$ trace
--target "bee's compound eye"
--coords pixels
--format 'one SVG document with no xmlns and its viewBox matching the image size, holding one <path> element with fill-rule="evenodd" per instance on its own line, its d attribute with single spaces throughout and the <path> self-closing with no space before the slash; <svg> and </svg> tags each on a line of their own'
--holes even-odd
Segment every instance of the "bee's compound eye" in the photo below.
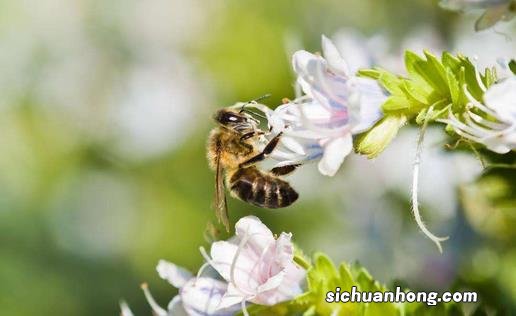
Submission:
<svg viewBox="0 0 516 316">
<path fill-rule="evenodd" d="M 243 118 L 231 112 L 222 112 L 218 117 L 218 121 L 222 124 L 226 124 L 239 122 L 243 121 Z"/>
</svg>

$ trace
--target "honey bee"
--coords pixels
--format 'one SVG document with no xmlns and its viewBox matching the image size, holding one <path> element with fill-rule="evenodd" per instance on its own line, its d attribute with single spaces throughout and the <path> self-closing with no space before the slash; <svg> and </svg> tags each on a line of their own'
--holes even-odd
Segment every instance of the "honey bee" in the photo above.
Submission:
<svg viewBox="0 0 516 316">
<path fill-rule="evenodd" d="M 300 165 L 296 164 L 283 166 L 274 168 L 269 171 L 260 170 L 255 164 L 268 157 L 279 143 L 281 134 L 274 136 L 265 146 L 263 150 L 259 150 L 260 139 L 266 133 L 259 128 L 259 121 L 245 111 L 244 106 L 240 108 L 230 107 L 219 110 L 214 114 L 214 119 L 218 125 L 210 133 L 207 146 L 207 154 L 210 168 L 215 171 L 215 194 L 214 205 L 217 217 L 229 232 L 229 224 L 225 187 L 229 189 L 232 196 L 254 205 L 261 207 L 274 209 L 288 206 L 298 199 L 298 194 L 288 183 L 279 177 L 292 172 Z"/>
</svg>

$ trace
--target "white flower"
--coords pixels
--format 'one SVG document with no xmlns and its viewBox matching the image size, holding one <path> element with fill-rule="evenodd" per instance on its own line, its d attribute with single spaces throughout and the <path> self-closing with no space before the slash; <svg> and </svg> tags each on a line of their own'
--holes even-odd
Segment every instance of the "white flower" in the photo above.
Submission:
<svg viewBox="0 0 516 316">
<path fill-rule="evenodd" d="M 487 29 L 493 26 L 500 21 L 510 21 L 514 16 L 514 6 L 516 2 L 513 0 L 441 0 L 440 4 L 443 8 L 451 10 L 460 11 L 471 9 L 485 9 L 485 10 L 481 17 L 475 22 L 475 30 L 479 31 Z"/>
<path fill-rule="evenodd" d="M 466 88 L 464 89 L 469 101 L 467 109 L 462 117 L 458 117 L 452 113 L 449 114 L 449 118 L 441 121 L 450 125 L 456 133 L 465 138 L 484 145 L 490 150 L 499 154 L 503 154 L 516 149 L 516 76 L 513 76 L 493 85 L 484 92 L 484 104 L 475 99 Z"/>
<path fill-rule="evenodd" d="M 441 0 L 439 4 L 443 7 L 450 10 L 460 10 L 473 9 L 486 8 L 503 4 L 508 4 L 511 0 Z"/>
<path fill-rule="evenodd" d="M 271 232 L 257 217 L 248 216 L 239 220 L 236 224 L 236 236 L 228 241 L 219 241 L 212 244 L 211 251 L 211 258 L 204 254 L 208 262 L 228 283 L 227 293 L 222 297 L 219 308 L 225 308 L 240 303 L 245 308 L 246 301 L 262 305 L 273 305 L 283 301 L 289 300 L 302 293 L 300 283 L 305 277 L 305 270 L 296 265 L 293 260 L 294 254 L 294 248 L 291 240 L 291 234 L 282 233 L 276 240 Z"/>
<path fill-rule="evenodd" d="M 332 176 L 336 173 L 344 159 L 352 150 L 352 135 L 363 132 L 373 126 L 382 116 L 380 108 L 386 98 L 386 94 L 374 80 L 358 77 L 350 70 L 349 66 L 341 56 L 333 43 L 327 38 L 323 36 L 322 43 L 324 57 L 304 51 L 298 51 L 293 56 L 293 67 L 298 76 L 297 81 L 305 95 L 300 97 L 293 101 L 278 107 L 273 111 L 263 106 L 255 106 L 266 113 L 272 134 L 283 133 L 279 147 L 273 151 L 271 157 L 279 162 L 278 165 L 296 164 L 319 159 L 318 169 L 324 175 Z M 358 68 L 355 64 L 352 69 Z"/>
<path fill-rule="evenodd" d="M 164 309 L 157 304 L 151 294 L 146 284 L 141 285 L 146 297 L 155 315 L 160 316 L 225 316 L 233 315 L 238 310 L 238 306 L 228 306 L 228 308 L 220 309 L 219 307 L 221 300 L 227 289 L 227 284 L 219 280 L 209 277 L 195 277 L 187 270 L 164 260 L 160 260 L 157 270 L 161 278 L 167 280 L 170 284 L 179 289 L 179 294 L 172 299 L 168 305 L 167 310 Z"/>
</svg>

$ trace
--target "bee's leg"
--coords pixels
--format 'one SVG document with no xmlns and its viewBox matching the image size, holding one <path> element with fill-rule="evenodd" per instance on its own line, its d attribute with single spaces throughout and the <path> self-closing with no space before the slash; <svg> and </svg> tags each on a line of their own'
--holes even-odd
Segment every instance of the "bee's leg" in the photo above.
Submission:
<svg viewBox="0 0 516 316">
<path fill-rule="evenodd" d="M 248 139 L 257 136 L 262 135 L 265 133 L 262 131 L 255 131 L 244 134 L 240 138 L 241 141 L 246 140 Z"/>
<path fill-rule="evenodd" d="M 263 160 L 272 153 L 273 150 L 275 149 L 279 142 L 282 133 L 280 133 L 271 139 L 262 152 L 246 161 L 240 164 L 241 168 L 249 166 L 255 163 Z"/>
<path fill-rule="evenodd" d="M 280 176 L 289 174 L 296 170 L 301 164 L 292 164 L 290 165 L 286 165 L 278 167 L 276 167 L 270 170 L 270 171 L 273 175 Z"/>
</svg>

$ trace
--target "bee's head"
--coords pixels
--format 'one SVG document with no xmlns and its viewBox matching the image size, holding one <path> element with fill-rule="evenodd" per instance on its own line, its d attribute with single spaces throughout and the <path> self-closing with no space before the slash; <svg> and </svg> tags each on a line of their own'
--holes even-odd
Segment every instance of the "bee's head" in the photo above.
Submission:
<svg viewBox="0 0 516 316">
<path fill-rule="evenodd" d="M 226 128 L 231 129 L 239 133 L 244 133 L 252 131 L 256 128 L 257 124 L 255 119 L 248 114 L 237 109 L 226 108 L 217 111 L 214 116 L 215 121 L 220 125 Z"/>
</svg>

